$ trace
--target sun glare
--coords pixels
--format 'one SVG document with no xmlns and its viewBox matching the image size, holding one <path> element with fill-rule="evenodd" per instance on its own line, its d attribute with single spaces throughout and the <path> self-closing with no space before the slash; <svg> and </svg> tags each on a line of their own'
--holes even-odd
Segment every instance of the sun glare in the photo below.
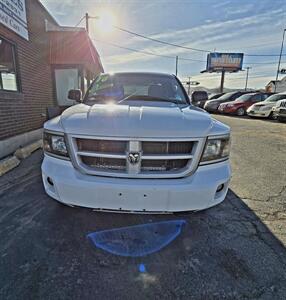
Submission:
<svg viewBox="0 0 286 300">
<path fill-rule="evenodd" d="M 105 10 L 100 12 L 99 12 L 98 16 L 97 25 L 98 30 L 99 30 L 103 33 L 110 33 L 114 30 L 113 26 L 116 25 L 116 19 L 114 15 L 111 11 L 107 10 Z"/>
</svg>

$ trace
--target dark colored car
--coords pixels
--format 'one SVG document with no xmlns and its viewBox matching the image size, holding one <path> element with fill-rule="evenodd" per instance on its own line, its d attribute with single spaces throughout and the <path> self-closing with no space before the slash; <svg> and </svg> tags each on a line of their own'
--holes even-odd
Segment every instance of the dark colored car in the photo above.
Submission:
<svg viewBox="0 0 286 300">
<path fill-rule="evenodd" d="M 263 101 L 272 94 L 270 93 L 262 93 L 258 92 L 256 93 L 251 93 L 243 95 L 238 98 L 234 101 L 224 103 L 220 104 L 218 111 L 221 113 L 228 114 L 235 114 L 239 116 L 242 116 L 246 114 L 246 110 L 252 105 L 257 102 L 259 102 Z"/>
<path fill-rule="evenodd" d="M 215 93 L 217 94 L 212 94 L 209 96 L 209 100 L 213 100 L 217 99 L 225 94 L 226 93 Z"/>
<path fill-rule="evenodd" d="M 234 101 L 239 97 L 249 92 L 243 91 L 236 91 L 234 92 L 230 92 L 225 94 L 218 98 L 213 100 L 209 100 L 205 102 L 204 109 L 209 112 L 217 112 L 218 110 L 219 105 L 222 103 Z"/>
<path fill-rule="evenodd" d="M 281 101 L 281 102 L 278 109 L 278 118 L 277 118 L 279 122 L 286 122 L 286 100 L 285 100 Z"/>
<path fill-rule="evenodd" d="M 205 91 L 193 91 L 191 95 L 191 100 L 192 104 L 201 108 L 203 108 L 205 103 L 208 99 L 208 93 Z"/>
</svg>

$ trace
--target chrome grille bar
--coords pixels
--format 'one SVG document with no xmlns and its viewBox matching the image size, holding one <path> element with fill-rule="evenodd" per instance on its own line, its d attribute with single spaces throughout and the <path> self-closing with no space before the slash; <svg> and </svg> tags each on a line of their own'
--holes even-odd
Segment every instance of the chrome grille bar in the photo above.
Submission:
<svg viewBox="0 0 286 300">
<path fill-rule="evenodd" d="M 79 151 L 78 150 L 77 155 L 83 156 L 94 157 L 112 158 L 122 159 L 126 159 L 126 155 L 124 154 L 118 154 L 114 153 L 110 154 L 111 153 L 97 152 L 83 151 Z"/>
<path fill-rule="evenodd" d="M 142 155 L 141 159 L 144 160 L 177 160 L 192 159 L 193 157 L 193 155 L 184 154 L 172 155 L 164 155 L 166 154 L 160 155 L 150 155 L 146 154 L 148 155 Z"/>
</svg>

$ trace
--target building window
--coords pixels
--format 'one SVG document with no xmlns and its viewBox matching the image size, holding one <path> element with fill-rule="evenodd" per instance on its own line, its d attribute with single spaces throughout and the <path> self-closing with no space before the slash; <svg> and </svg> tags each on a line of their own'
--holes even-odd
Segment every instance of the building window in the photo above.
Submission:
<svg viewBox="0 0 286 300">
<path fill-rule="evenodd" d="M 0 37 L 0 92 L 1 90 L 8 91 L 19 91 L 19 86 L 17 80 L 17 73 L 15 59 L 15 46 Z"/>
</svg>

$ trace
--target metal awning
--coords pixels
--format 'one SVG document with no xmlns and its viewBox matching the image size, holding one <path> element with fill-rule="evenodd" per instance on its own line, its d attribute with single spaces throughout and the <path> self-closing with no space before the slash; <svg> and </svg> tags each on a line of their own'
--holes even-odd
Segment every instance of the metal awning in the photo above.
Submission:
<svg viewBox="0 0 286 300">
<path fill-rule="evenodd" d="M 93 74 L 97 74 L 103 71 L 103 67 L 98 53 L 87 33 L 85 30 L 79 30 L 77 31 L 49 31 L 50 39 L 50 64 L 57 65 L 84 65 L 85 69 L 89 70 Z"/>
</svg>

